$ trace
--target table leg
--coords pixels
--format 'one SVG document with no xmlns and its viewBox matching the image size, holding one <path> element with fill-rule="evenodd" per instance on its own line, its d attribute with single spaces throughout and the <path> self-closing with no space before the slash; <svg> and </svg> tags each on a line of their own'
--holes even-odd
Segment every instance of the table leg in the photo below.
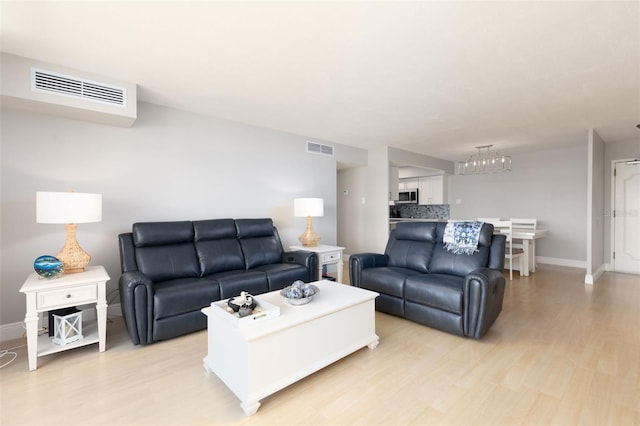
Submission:
<svg viewBox="0 0 640 426">
<path fill-rule="evenodd" d="M 522 277 L 523 276 L 529 276 L 529 255 L 530 257 L 529 243 L 527 240 L 523 240 L 523 246 L 524 262 L 520 263 L 523 264 L 524 268 L 525 269 L 520 271 Z"/>
<path fill-rule="evenodd" d="M 341 257 L 337 264 L 337 279 L 338 283 L 343 283 L 343 261 Z"/>
<path fill-rule="evenodd" d="M 98 286 L 98 301 L 96 305 L 96 314 L 98 330 L 99 346 L 99 352 L 104 352 L 106 348 L 106 325 L 107 313 L 106 292 L 105 283 Z"/>
<path fill-rule="evenodd" d="M 319 262 L 318 275 L 318 280 L 322 280 L 323 274 L 323 263 L 321 262 Z"/>
<path fill-rule="evenodd" d="M 38 334 L 38 317 L 37 313 L 33 312 L 29 313 L 29 311 L 25 317 L 27 339 L 28 355 L 29 371 L 37 370 L 37 356 Z"/>
<path fill-rule="evenodd" d="M 531 271 L 535 273 L 536 265 L 536 257 L 535 242 L 535 238 L 531 240 L 531 250 L 530 255 L 531 253 L 531 259 L 532 263 L 530 265 Z"/>
<path fill-rule="evenodd" d="M 107 309 L 107 305 L 98 304 L 96 307 L 99 345 L 99 352 L 104 352 L 106 345 L 106 325 Z"/>
<path fill-rule="evenodd" d="M 25 321 L 27 341 L 29 371 L 37 370 L 38 337 L 38 325 L 39 321 L 38 314 L 36 310 L 36 293 L 26 293 L 26 310 Z"/>
<path fill-rule="evenodd" d="M 250 416 L 256 413 L 260 406 L 260 405 L 259 401 L 249 401 L 247 402 L 242 402 L 240 405 L 246 415 Z"/>
</svg>

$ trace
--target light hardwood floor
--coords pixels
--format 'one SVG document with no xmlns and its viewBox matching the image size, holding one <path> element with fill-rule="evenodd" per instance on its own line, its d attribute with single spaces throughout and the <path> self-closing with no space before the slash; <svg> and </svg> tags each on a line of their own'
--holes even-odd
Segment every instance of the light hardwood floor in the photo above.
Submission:
<svg viewBox="0 0 640 426">
<path fill-rule="evenodd" d="M 584 270 L 541 265 L 535 274 L 508 281 L 503 312 L 485 338 L 479 341 L 457 337 L 381 313 L 376 313 L 376 328 L 381 342 L 376 350 L 365 348 L 295 384 L 263 400 L 257 415 L 245 417 L 237 399 L 215 375 L 207 376 L 201 362 L 206 352 L 206 331 L 143 347 L 131 345 L 120 317 L 109 321 L 107 351 L 99 354 L 96 345 L 39 358 L 39 369 L 28 373 L 25 347 L 17 349 L 18 359 L 1 370 L 1 425 L 231 425 L 338 425 L 357 424 L 532 425 L 640 425 L 640 276 L 605 273 L 594 287 L 583 285 Z M 20 341 L 3 343 L 3 349 L 16 344 Z"/>
</svg>

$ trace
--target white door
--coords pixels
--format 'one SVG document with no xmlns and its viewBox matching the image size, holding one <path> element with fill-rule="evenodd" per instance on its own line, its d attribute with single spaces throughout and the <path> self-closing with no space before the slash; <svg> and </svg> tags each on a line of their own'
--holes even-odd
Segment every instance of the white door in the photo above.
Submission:
<svg viewBox="0 0 640 426">
<path fill-rule="evenodd" d="M 640 274 L 640 161 L 633 165 L 622 162 L 616 164 L 615 185 L 614 252 L 614 271 Z"/>
</svg>

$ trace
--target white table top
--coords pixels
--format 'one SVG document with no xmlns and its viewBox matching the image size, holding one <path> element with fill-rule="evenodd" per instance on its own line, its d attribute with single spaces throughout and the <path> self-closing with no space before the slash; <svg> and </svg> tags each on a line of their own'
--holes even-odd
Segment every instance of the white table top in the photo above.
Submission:
<svg viewBox="0 0 640 426">
<path fill-rule="evenodd" d="M 512 233 L 512 238 L 519 239 L 538 239 L 548 234 L 548 230 L 539 228 L 534 231 L 527 231 L 514 229 Z"/>
<path fill-rule="evenodd" d="M 311 302 L 305 305 L 297 306 L 292 306 L 283 301 L 279 290 L 255 296 L 258 300 L 262 299 L 280 308 L 280 316 L 268 319 L 250 325 L 236 328 L 248 341 L 259 338 L 264 336 L 332 313 L 373 299 L 379 295 L 375 292 L 325 280 L 314 282 L 320 291 Z M 210 306 L 201 310 L 206 316 L 214 315 L 210 310 L 219 308 Z M 221 322 L 230 327 L 235 327 L 229 323 Z"/>
<path fill-rule="evenodd" d="M 103 266 L 92 266 L 85 268 L 84 272 L 64 274 L 58 278 L 52 279 L 48 279 L 42 278 L 34 272 L 29 276 L 19 291 L 25 293 L 36 291 L 45 290 L 56 289 L 74 286 L 80 284 L 86 284 L 93 281 L 98 282 L 107 282 L 110 278 Z"/>
<path fill-rule="evenodd" d="M 294 245 L 290 246 L 290 250 L 301 251 L 311 251 L 317 253 L 321 253 L 339 250 L 344 250 L 344 247 L 327 245 L 320 245 L 309 247 L 310 246 Z"/>
</svg>

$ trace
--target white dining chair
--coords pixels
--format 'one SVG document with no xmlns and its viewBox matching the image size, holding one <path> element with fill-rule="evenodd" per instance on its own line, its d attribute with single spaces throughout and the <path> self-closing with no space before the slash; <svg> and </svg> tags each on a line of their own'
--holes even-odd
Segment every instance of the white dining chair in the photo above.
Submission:
<svg viewBox="0 0 640 426">
<path fill-rule="evenodd" d="M 508 260 L 509 264 L 509 274 L 510 280 L 513 280 L 513 262 L 516 258 L 519 262 L 520 274 L 522 277 L 525 266 L 524 263 L 524 250 L 520 248 L 516 248 L 513 246 L 512 239 L 513 230 L 511 221 L 497 221 L 493 223 L 494 229 L 494 233 L 498 234 L 505 235 L 506 239 L 505 248 L 505 260 Z"/>
<path fill-rule="evenodd" d="M 531 232 L 535 233 L 537 226 L 537 219 L 515 218 L 511 218 L 513 232 L 517 233 L 518 231 Z M 530 244 L 529 253 L 530 265 L 526 265 L 527 268 L 531 267 L 531 271 L 535 272 L 536 261 L 535 244 L 535 238 L 529 240 L 525 240 L 514 238 L 513 241 L 513 247 L 519 249 L 525 249 L 524 244 Z"/>
<path fill-rule="evenodd" d="M 488 223 L 492 223 L 501 221 L 501 219 L 499 218 L 477 218 L 477 221 Z"/>
</svg>

